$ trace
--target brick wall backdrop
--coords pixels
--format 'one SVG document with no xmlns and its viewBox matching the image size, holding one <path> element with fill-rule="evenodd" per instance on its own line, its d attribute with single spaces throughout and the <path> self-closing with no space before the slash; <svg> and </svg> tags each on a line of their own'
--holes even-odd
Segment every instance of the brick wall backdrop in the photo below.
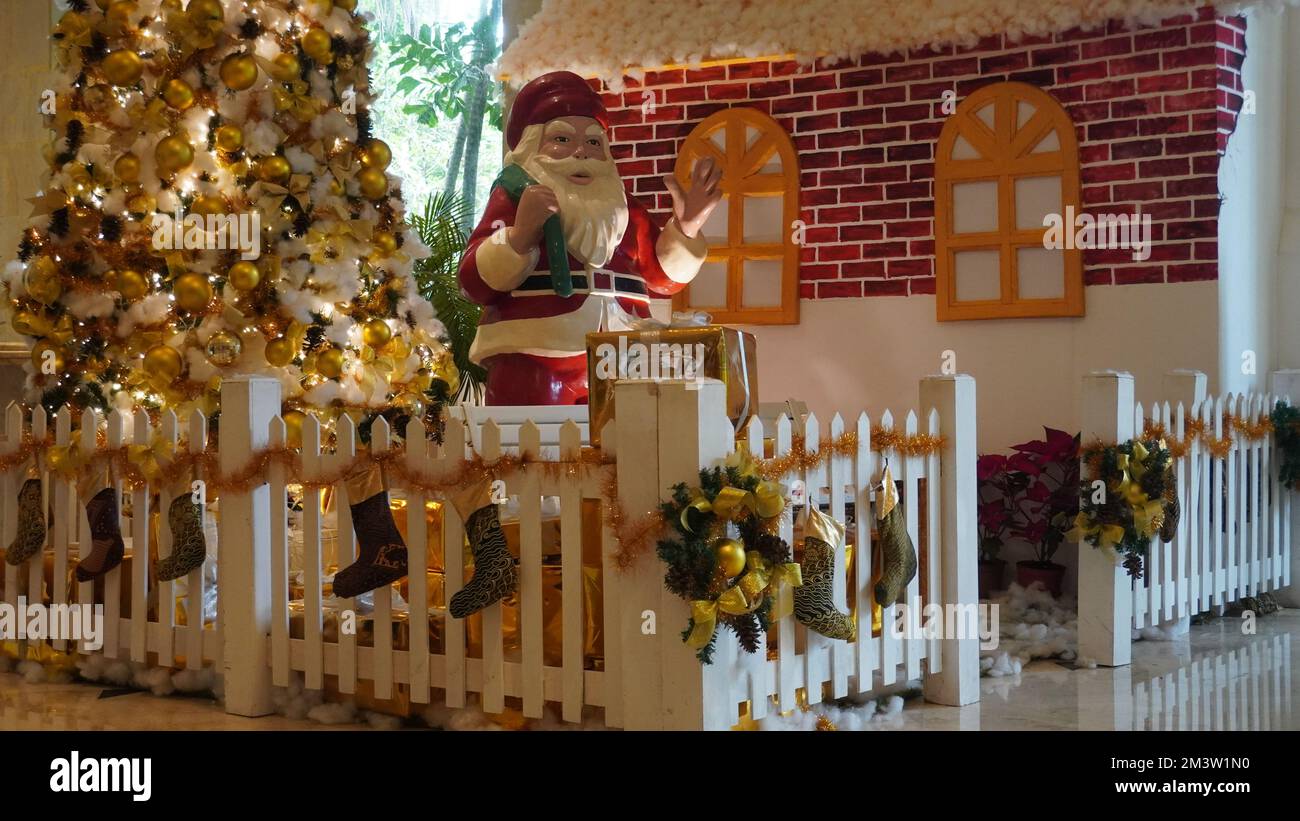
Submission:
<svg viewBox="0 0 1300 821">
<path fill-rule="evenodd" d="M 701 120 L 723 107 L 748 106 L 767 112 L 790 133 L 800 157 L 802 218 L 808 226 L 800 270 L 802 298 L 833 298 L 934 293 L 933 181 L 935 149 L 943 124 L 942 93 L 952 89 L 960 100 L 987 83 L 1016 79 L 1045 89 L 1066 108 L 1076 125 L 1079 144 L 1083 206 L 1092 213 L 1132 213 L 1137 205 L 1154 220 L 1151 259 L 1137 263 L 1125 249 L 1084 251 L 1085 279 L 1091 285 L 1213 280 L 1217 274 L 1218 164 L 1244 100 L 1240 72 L 1245 50 L 1245 19 L 1217 16 L 1209 9 L 1139 29 L 1112 22 L 1108 27 L 1010 43 L 996 35 L 969 49 L 929 49 L 805 67 L 786 61 L 758 61 L 692 69 L 650 72 L 640 81 L 628 78 L 622 94 L 600 87 L 610 112 L 614 153 L 630 191 L 661 213 L 671 206 L 661 176 L 670 173 L 682 140 Z M 648 92 L 653 95 L 654 108 L 643 115 Z"/>
</svg>

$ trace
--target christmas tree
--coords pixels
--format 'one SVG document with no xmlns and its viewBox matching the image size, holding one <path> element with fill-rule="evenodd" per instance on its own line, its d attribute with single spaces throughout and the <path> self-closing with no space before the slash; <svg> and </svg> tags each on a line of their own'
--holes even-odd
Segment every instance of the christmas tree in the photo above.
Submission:
<svg viewBox="0 0 1300 821">
<path fill-rule="evenodd" d="M 239 374 L 266 374 L 280 379 L 291 436 L 304 410 L 320 409 L 328 420 L 345 411 L 363 423 L 377 413 L 431 417 L 459 378 L 433 308 L 418 292 L 411 269 L 426 250 L 406 222 L 399 182 L 386 173 L 391 149 L 370 134 L 369 38 L 351 0 L 73 0 L 54 30 L 62 79 L 41 104 L 55 137 L 45 157 L 50 167 L 14 260 L 3 270 L 4 299 L 13 327 L 33 343 L 27 395 L 53 412 L 60 406 L 217 411 L 221 378 Z"/>
</svg>

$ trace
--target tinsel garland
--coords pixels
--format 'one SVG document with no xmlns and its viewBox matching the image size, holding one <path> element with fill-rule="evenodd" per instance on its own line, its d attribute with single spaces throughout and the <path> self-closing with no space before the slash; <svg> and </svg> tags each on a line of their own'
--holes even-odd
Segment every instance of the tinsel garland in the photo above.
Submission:
<svg viewBox="0 0 1300 821">
<path fill-rule="evenodd" d="M 1200 440 L 1215 458 L 1224 458 L 1231 450 L 1235 441 L 1232 434 L 1237 434 L 1241 441 L 1249 443 L 1263 441 L 1275 428 L 1273 419 L 1267 415 L 1254 422 L 1226 411 L 1222 419 L 1222 427 L 1229 435 L 1222 437 L 1216 437 L 1211 426 L 1200 418 L 1187 418 L 1184 422 L 1184 438 L 1172 437 L 1165 424 L 1149 420 L 1145 422 L 1141 438 L 1155 440 L 1163 439 L 1174 458 L 1180 458 L 1188 452 L 1193 441 Z"/>
<path fill-rule="evenodd" d="M 836 456 L 849 457 L 856 455 L 859 445 L 857 431 L 849 431 L 833 439 L 825 439 L 820 442 L 816 451 L 808 451 L 805 437 L 793 437 L 790 452 L 771 458 L 755 458 L 754 462 L 759 475 L 766 479 L 779 479 L 793 472 L 814 470 Z M 875 425 L 871 429 L 870 448 L 876 453 L 893 452 L 905 456 L 923 456 L 937 453 L 946 446 L 946 437 L 927 434 L 908 435 L 891 428 Z"/>
</svg>

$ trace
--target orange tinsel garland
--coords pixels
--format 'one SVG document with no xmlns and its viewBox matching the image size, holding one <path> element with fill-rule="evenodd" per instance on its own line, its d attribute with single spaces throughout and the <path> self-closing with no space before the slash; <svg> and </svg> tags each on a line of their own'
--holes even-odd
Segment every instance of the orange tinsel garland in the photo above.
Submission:
<svg viewBox="0 0 1300 821">
<path fill-rule="evenodd" d="M 1164 439 L 1173 457 L 1177 458 L 1186 454 L 1194 440 L 1200 440 L 1215 458 L 1225 458 L 1234 445 L 1233 433 L 1238 434 L 1243 442 L 1252 443 L 1264 440 L 1274 429 L 1272 419 L 1266 415 L 1257 422 L 1253 422 L 1226 411 L 1222 420 L 1222 429 L 1229 435 L 1217 438 L 1204 420 L 1197 418 L 1186 419 L 1184 423 L 1184 437 L 1180 439 L 1172 437 L 1163 423 L 1148 421 L 1144 423 L 1142 439 Z"/>
<path fill-rule="evenodd" d="M 821 440 L 816 451 L 808 451 L 804 437 L 793 437 L 790 452 L 780 456 L 754 459 L 757 471 L 765 479 L 780 479 L 792 472 L 812 470 L 827 462 L 834 456 L 850 457 L 857 453 L 859 444 L 857 431 L 849 431 L 833 439 Z M 877 453 L 894 452 L 904 456 L 921 456 L 935 454 L 946 446 L 946 439 L 941 435 L 918 434 L 909 435 L 878 425 L 872 425 L 870 447 Z"/>
</svg>

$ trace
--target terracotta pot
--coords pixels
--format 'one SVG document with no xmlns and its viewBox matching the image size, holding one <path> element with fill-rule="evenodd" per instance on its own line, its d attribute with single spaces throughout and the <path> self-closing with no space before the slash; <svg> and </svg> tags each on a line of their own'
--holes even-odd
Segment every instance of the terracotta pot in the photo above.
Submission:
<svg viewBox="0 0 1300 821">
<path fill-rule="evenodd" d="M 981 560 L 978 565 L 978 581 L 980 598 L 989 598 L 993 594 L 1004 589 L 1003 581 L 1005 573 L 1006 561 L 1001 559 Z"/>
<path fill-rule="evenodd" d="M 1028 587 L 1036 581 L 1041 583 L 1044 588 L 1054 596 L 1060 596 L 1064 573 L 1066 569 L 1064 565 L 1048 562 L 1031 561 L 1017 561 L 1016 582 L 1024 587 Z"/>
</svg>

